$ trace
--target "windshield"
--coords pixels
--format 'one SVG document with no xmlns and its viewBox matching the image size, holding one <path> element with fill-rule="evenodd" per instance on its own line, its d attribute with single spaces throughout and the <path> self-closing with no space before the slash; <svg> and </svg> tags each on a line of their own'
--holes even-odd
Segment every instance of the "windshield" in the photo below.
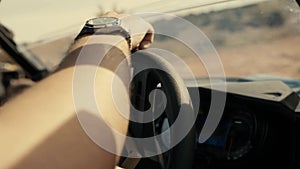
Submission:
<svg viewBox="0 0 300 169">
<path fill-rule="evenodd" d="M 202 31 L 209 39 L 215 48 L 220 58 L 223 65 L 226 77 L 242 77 L 260 74 L 295 78 L 300 80 L 300 48 L 298 47 L 300 43 L 300 31 L 299 27 L 300 21 L 300 9 L 295 0 L 258 0 L 246 1 L 242 0 L 214 1 L 207 0 L 199 1 L 194 0 L 190 1 L 168 0 L 151 0 L 147 1 L 131 0 L 125 0 L 121 2 L 115 1 L 108 1 L 90 0 L 86 1 L 72 0 L 61 1 L 55 0 L 34 0 L 22 1 L 11 0 L 1 2 L 0 7 L 0 21 L 14 33 L 14 38 L 18 44 L 21 44 L 27 47 L 45 63 L 49 69 L 53 70 L 63 57 L 75 36 L 80 31 L 86 19 L 101 15 L 104 11 L 113 10 L 120 12 L 133 13 L 148 12 L 164 12 L 176 15 L 181 17 L 192 23 Z M 181 43 L 171 38 L 156 35 L 153 47 L 160 48 L 170 51 L 181 57 L 189 66 L 197 77 L 204 77 L 208 76 L 205 68 L 201 62 L 195 59 L 195 54 Z M 190 31 L 181 24 L 181 32 L 173 32 L 179 34 Z M 185 71 L 179 69 L 178 71 L 185 77 Z M 154 22 L 164 22 L 163 18 L 153 21 Z M 0 55 L 3 60 L 5 54 L 1 51 Z"/>
</svg>

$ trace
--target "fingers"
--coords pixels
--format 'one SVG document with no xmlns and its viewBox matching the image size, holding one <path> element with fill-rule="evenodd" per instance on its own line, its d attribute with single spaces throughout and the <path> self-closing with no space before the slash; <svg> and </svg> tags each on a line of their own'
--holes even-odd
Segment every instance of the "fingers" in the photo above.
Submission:
<svg viewBox="0 0 300 169">
<path fill-rule="evenodd" d="M 129 31 L 131 35 L 132 41 L 132 46 L 134 49 L 138 49 L 138 50 L 147 48 L 152 44 L 154 37 L 154 30 L 152 26 L 142 18 L 138 16 L 134 15 L 130 16 L 129 16 L 122 19 L 124 22 Z"/>
<path fill-rule="evenodd" d="M 150 24 L 141 18 L 137 16 L 133 15 L 124 14 L 120 14 L 110 11 L 112 12 L 108 12 L 101 16 L 110 17 L 114 17 L 122 19 L 122 20 L 125 24 L 126 28 L 129 29 L 130 33 L 132 37 L 133 46 L 132 47 L 139 50 L 145 49 L 151 47 L 149 46 L 153 43 L 154 37 L 154 30 L 151 24 Z"/>
<path fill-rule="evenodd" d="M 101 16 L 109 17 L 113 17 L 120 18 L 120 19 L 126 17 L 130 15 L 126 14 L 119 14 L 115 12 L 111 11 L 107 12 Z"/>
<path fill-rule="evenodd" d="M 151 27 L 145 35 L 139 46 L 140 51 L 142 49 L 144 49 L 149 48 L 152 43 L 153 43 L 154 37 L 154 31 L 152 27 L 151 25 Z"/>
</svg>

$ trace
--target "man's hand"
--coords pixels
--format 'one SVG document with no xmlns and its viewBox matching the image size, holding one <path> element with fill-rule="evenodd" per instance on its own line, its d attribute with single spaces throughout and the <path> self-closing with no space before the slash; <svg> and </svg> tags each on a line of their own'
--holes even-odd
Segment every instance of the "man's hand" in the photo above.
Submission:
<svg viewBox="0 0 300 169">
<path fill-rule="evenodd" d="M 132 48 L 135 49 L 144 49 L 149 47 L 153 41 L 154 37 L 154 30 L 152 26 L 141 18 L 137 16 L 125 14 L 118 14 L 114 12 L 109 12 L 105 14 L 102 16 L 111 17 L 115 17 L 121 19 L 122 22 L 126 27 L 128 29 L 132 39 Z"/>
<path fill-rule="evenodd" d="M 88 46 L 92 44 L 99 44 L 95 46 L 95 48 L 91 47 L 89 48 L 90 54 L 95 54 L 99 55 L 99 47 L 107 46 L 111 46 L 110 51 L 102 51 L 106 56 L 106 61 L 105 65 L 109 64 L 113 67 L 112 65 L 118 65 L 124 57 L 128 59 L 130 55 L 132 50 L 139 50 L 149 48 L 154 38 L 154 31 L 152 26 L 147 22 L 140 17 L 126 14 L 118 14 L 114 12 L 109 12 L 101 16 L 106 17 L 115 17 L 121 19 L 122 25 L 124 25 L 129 32 L 131 37 L 131 48 L 128 44 L 124 37 L 117 35 L 102 34 L 100 35 L 92 35 L 84 36 L 76 40 L 74 44 L 71 47 L 67 56 L 63 61 L 60 66 L 58 70 L 75 65 L 76 60 L 81 48 Z"/>
</svg>

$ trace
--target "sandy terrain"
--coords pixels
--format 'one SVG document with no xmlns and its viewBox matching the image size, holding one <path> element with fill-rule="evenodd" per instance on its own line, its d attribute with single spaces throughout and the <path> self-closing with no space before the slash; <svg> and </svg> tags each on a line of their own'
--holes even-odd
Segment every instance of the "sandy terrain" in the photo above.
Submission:
<svg viewBox="0 0 300 169">
<path fill-rule="evenodd" d="M 225 73 L 227 77 L 245 76 L 256 74 L 268 74 L 291 77 L 300 79 L 300 49 L 299 16 L 286 9 L 277 8 L 283 2 L 279 1 L 272 2 L 267 2 L 238 9 L 227 10 L 209 13 L 209 15 L 187 15 L 186 19 L 198 26 L 214 44 L 224 67 Z M 67 50 L 75 36 L 74 35 L 43 43 L 29 44 L 28 46 L 47 66 L 52 71 L 65 55 Z M 152 47 L 166 50 L 171 52 L 180 57 L 192 70 L 197 77 L 208 76 L 204 66 L 190 49 L 177 41 L 173 41 L 169 39 L 160 41 L 158 37 Z M 188 34 L 194 38 L 190 40 L 201 46 L 201 39 L 197 39 L 188 28 L 183 27 L 181 31 L 176 32 L 180 34 Z M 187 76 L 183 69 L 177 69 L 182 67 L 182 63 L 172 60 L 170 61 L 182 76 Z M 216 68 L 216 63 L 212 62 L 210 66 L 214 72 Z M 276 26 L 270 26 L 270 19 L 275 23 L 280 23 Z M 0 51 L 1 58 L 5 60 L 4 53 Z M 263 9 L 264 13 L 259 12 Z M 278 21 L 282 19 L 282 23 Z"/>
<path fill-rule="evenodd" d="M 227 77 L 245 76 L 255 74 L 269 74 L 290 77 L 300 79 L 300 50 L 299 46 L 300 42 L 300 36 L 292 36 L 265 43 L 260 43 L 236 46 L 222 47 L 216 48 L 222 62 Z M 39 56 L 44 63 L 52 70 L 60 61 L 65 54 L 73 38 L 69 37 L 41 45 L 36 45 L 32 46 L 33 52 Z M 185 51 L 181 45 L 174 48 L 170 49 L 168 44 L 156 43 L 152 46 L 168 50 L 180 56 L 192 70 L 196 76 L 200 77 L 207 76 L 205 69 L 201 62 L 195 57 L 191 51 Z M 181 66 L 175 62 L 171 63 L 176 67 Z M 185 72 L 181 72 L 181 69 L 176 69 L 184 76 L 185 76 Z M 1 58 L 4 58 L 3 51 Z"/>
<path fill-rule="evenodd" d="M 258 43 L 245 44 L 230 46 L 225 46 L 217 47 L 216 50 L 218 53 L 222 63 L 224 67 L 225 73 L 227 77 L 233 77 L 246 76 L 256 74 L 268 74 L 278 76 L 283 76 L 295 78 L 300 79 L 300 50 L 299 46 L 300 42 L 300 36 L 290 36 L 271 41 L 267 41 Z M 199 60 L 194 53 L 190 51 L 187 47 L 172 42 L 164 42 L 162 43 L 157 43 L 152 47 L 168 50 L 174 53 L 182 58 L 185 62 L 192 70 L 195 76 L 199 77 L 208 76 L 204 66 Z M 176 67 L 182 67 L 179 62 L 170 62 Z M 177 69 L 182 76 L 186 76 L 186 72 L 180 69 Z M 172 47 L 171 43 L 172 44 L 176 47 Z"/>
<path fill-rule="evenodd" d="M 300 50 L 299 46 L 300 42 L 300 36 L 292 36 L 280 39 L 279 39 L 265 43 L 259 43 L 235 46 L 220 47 L 216 48 L 222 62 L 227 77 L 245 76 L 255 74 L 269 74 L 290 77 L 300 79 Z M 71 36 L 51 42 L 40 45 L 33 45 L 32 48 L 33 52 L 39 56 L 43 62 L 47 64 L 49 68 L 53 69 L 60 61 L 65 54 L 72 40 Z M 185 51 L 181 45 L 174 48 L 170 49 L 169 44 L 161 43 L 156 43 L 152 46 L 168 50 L 179 55 L 193 71 L 196 76 L 200 77 L 207 76 L 205 69 L 201 62 L 195 57 L 191 51 Z M 180 66 L 177 62 L 171 63 L 176 67 Z M 180 69 L 176 69 L 182 74 L 185 75 Z M 4 58 L 3 51 L 1 58 Z"/>
<path fill-rule="evenodd" d="M 300 79 L 300 46 L 299 48 L 300 40 L 300 36 L 295 37 L 291 37 L 280 39 L 267 43 L 260 43 L 249 45 L 237 47 L 233 47 L 223 48 L 217 49 L 220 56 L 225 69 L 225 73 L 229 76 L 243 76 L 253 74 L 271 74 L 283 76 L 287 76 Z"/>
</svg>

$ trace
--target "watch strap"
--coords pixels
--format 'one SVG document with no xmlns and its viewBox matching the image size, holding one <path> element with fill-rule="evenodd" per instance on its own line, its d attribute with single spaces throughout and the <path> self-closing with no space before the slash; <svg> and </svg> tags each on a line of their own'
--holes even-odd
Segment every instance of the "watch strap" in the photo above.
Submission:
<svg viewBox="0 0 300 169">
<path fill-rule="evenodd" d="M 81 38 L 82 37 L 90 35 L 119 35 L 124 37 L 128 44 L 130 50 L 132 49 L 132 45 L 130 33 L 121 26 L 119 25 L 120 26 L 116 26 L 105 28 L 92 28 L 94 27 L 84 26 L 83 28 L 80 32 L 76 37 L 75 40 L 77 40 Z"/>
</svg>

